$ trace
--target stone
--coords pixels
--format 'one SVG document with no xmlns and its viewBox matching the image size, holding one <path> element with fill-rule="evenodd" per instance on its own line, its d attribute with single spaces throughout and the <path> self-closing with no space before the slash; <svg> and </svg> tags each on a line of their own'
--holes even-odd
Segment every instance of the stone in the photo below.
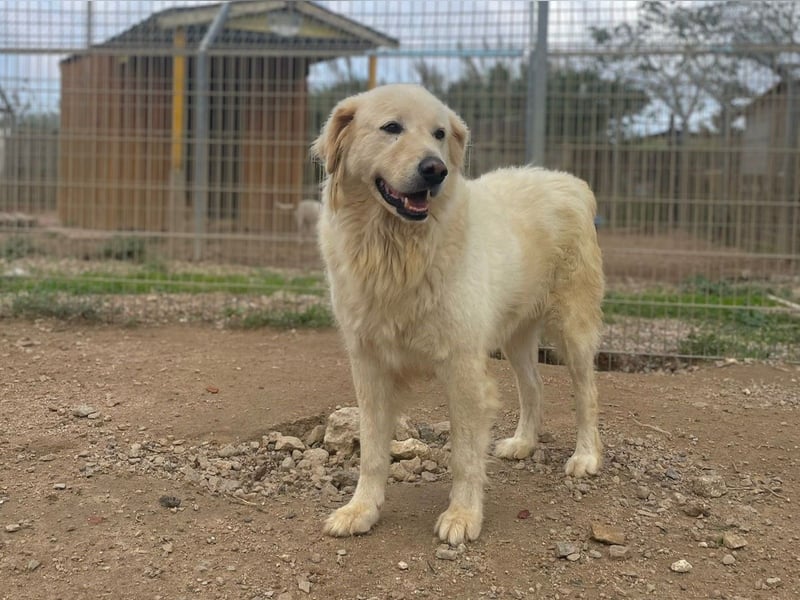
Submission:
<svg viewBox="0 0 800 600">
<path fill-rule="evenodd" d="M 422 462 L 418 455 L 411 459 L 405 460 L 401 460 L 400 464 L 404 469 L 410 473 L 417 475 L 423 471 Z"/>
<path fill-rule="evenodd" d="M 726 554 L 722 557 L 721 561 L 723 564 L 728 566 L 731 565 L 735 564 L 736 560 L 734 556 L 731 554 Z"/>
<path fill-rule="evenodd" d="M 692 491 L 698 496 L 706 498 L 717 498 L 727 494 L 727 488 L 723 477 L 712 474 L 698 476 L 694 478 L 691 483 Z"/>
<path fill-rule="evenodd" d="M 407 562 L 403 561 L 399 561 L 397 565 L 399 569 L 404 571 L 409 569 L 409 566 Z"/>
<path fill-rule="evenodd" d="M 139 443 L 133 443 L 130 447 L 128 454 L 128 458 L 142 458 L 142 445 Z"/>
<path fill-rule="evenodd" d="M 744 547 L 748 544 L 747 540 L 743 537 L 735 533 L 731 532 L 725 532 L 722 538 L 722 542 L 725 547 L 729 549 L 739 549 Z"/>
<path fill-rule="evenodd" d="M 670 570 L 677 573 L 688 573 L 693 569 L 692 565 L 688 561 L 684 559 L 679 560 L 674 562 L 670 565 Z"/>
<path fill-rule="evenodd" d="M 325 465 L 329 458 L 329 453 L 323 448 L 311 448 L 303 452 L 303 459 L 309 461 L 310 466 Z"/>
<path fill-rule="evenodd" d="M 285 436 L 281 435 L 275 442 L 275 450 L 280 451 L 285 451 L 287 450 L 292 451 L 297 450 L 302 451 L 306 449 L 306 447 L 302 440 L 293 436 Z"/>
<path fill-rule="evenodd" d="M 626 540 L 625 532 L 620 529 L 615 527 L 605 525 L 601 523 L 591 523 L 591 538 L 602 543 L 612 545 L 624 545 Z"/>
<path fill-rule="evenodd" d="M 14 523 L 5 526 L 5 531 L 11 533 L 18 532 L 21 528 L 21 527 L 18 523 Z"/>
<path fill-rule="evenodd" d="M 430 447 L 419 439 L 410 438 L 403 441 L 391 441 L 390 454 L 393 459 L 398 460 L 405 460 L 417 457 L 421 459 L 427 459 L 430 455 Z"/>
<path fill-rule="evenodd" d="M 440 545 L 437 549 L 435 553 L 435 557 L 440 560 L 444 560 L 453 561 L 457 559 L 459 555 L 459 552 L 448 545 Z"/>
<path fill-rule="evenodd" d="M 324 440 L 325 430 L 326 430 L 325 425 L 321 424 L 317 425 L 307 432 L 303 438 L 303 442 L 309 447 L 321 444 Z"/>
<path fill-rule="evenodd" d="M 624 545 L 611 545 L 609 548 L 609 557 L 616 560 L 626 560 L 629 556 L 629 547 Z"/>
<path fill-rule="evenodd" d="M 418 428 L 412 420 L 406 415 L 402 415 L 398 418 L 395 430 L 394 439 L 398 441 L 403 441 L 412 438 L 419 438 L 420 436 Z"/>
<path fill-rule="evenodd" d="M 236 447 L 231 444 L 227 444 L 219 449 L 217 453 L 219 457 L 224 458 L 229 458 L 241 454 L 240 450 Z"/>
<path fill-rule="evenodd" d="M 89 405 L 82 404 L 74 408 L 72 412 L 73 416 L 80 418 L 88 418 L 92 414 L 96 413 L 98 411 Z"/>
<path fill-rule="evenodd" d="M 413 474 L 408 471 L 399 463 L 391 463 L 389 470 L 389 476 L 399 482 L 407 481 L 413 477 Z"/>
<path fill-rule="evenodd" d="M 682 507 L 682 511 L 688 516 L 694 518 L 701 516 L 707 516 L 709 512 L 708 508 L 701 504 L 693 502 L 691 502 Z"/>
<path fill-rule="evenodd" d="M 324 447 L 331 452 L 346 455 L 352 454 L 355 445 L 359 438 L 359 411 L 357 407 L 344 407 L 337 410 L 329 416 L 323 440 Z"/>
<path fill-rule="evenodd" d="M 442 437 L 449 436 L 450 430 L 450 421 L 442 421 L 431 425 L 432 433 L 437 437 Z"/>
<path fill-rule="evenodd" d="M 580 553 L 580 548 L 578 544 L 571 542 L 556 542 L 555 553 L 557 558 L 566 558 L 572 554 Z"/>
</svg>

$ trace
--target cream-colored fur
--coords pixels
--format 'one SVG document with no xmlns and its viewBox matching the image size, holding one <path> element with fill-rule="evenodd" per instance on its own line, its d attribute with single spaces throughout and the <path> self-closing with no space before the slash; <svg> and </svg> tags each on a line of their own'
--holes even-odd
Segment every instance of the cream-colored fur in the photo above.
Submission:
<svg viewBox="0 0 800 600">
<path fill-rule="evenodd" d="M 352 500 L 329 516 L 324 531 L 336 536 L 367 532 L 378 520 L 388 473 L 389 447 L 395 419 L 410 381 L 421 374 L 435 374 L 446 387 L 451 426 L 453 484 L 448 508 L 438 519 L 434 530 L 442 540 L 455 544 L 477 538 L 482 526 L 485 456 L 490 444 L 490 428 L 498 403 L 496 386 L 487 370 L 488 351 L 502 347 L 516 375 L 521 413 L 514 436 L 496 443 L 495 455 L 507 458 L 524 458 L 536 450 L 541 424 L 542 381 L 537 371 L 538 339 L 543 332 L 556 341 L 573 380 L 578 428 L 576 450 L 565 466 L 567 475 L 597 474 L 602 458 L 593 367 L 601 327 L 602 265 L 593 222 L 596 207 L 593 194 L 584 182 L 568 174 L 527 167 L 496 170 L 472 182 L 461 175 L 469 130 L 456 114 L 421 87 L 391 84 L 344 100 L 336 106 L 312 149 L 327 168 L 318 236 L 329 279 L 333 309 L 349 353 L 361 420 L 361 474 Z M 375 181 L 382 179 L 394 190 L 409 195 L 421 188 L 419 163 L 428 156 L 443 161 L 449 173 L 429 197 L 427 219 L 410 222 L 382 196 Z"/>
</svg>

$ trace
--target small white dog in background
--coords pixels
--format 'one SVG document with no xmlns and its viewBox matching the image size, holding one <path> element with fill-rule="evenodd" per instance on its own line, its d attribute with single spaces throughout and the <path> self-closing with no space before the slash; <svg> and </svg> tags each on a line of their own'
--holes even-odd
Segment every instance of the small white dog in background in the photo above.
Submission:
<svg viewBox="0 0 800 600">
<path fill-rule="evenodd" d="M 276 205 L 278 209 L 286 211 L 294 210 L 294 217 L 298 233 L 298 241 L 300 241 L 306 236 L 312 236 L 315 234 L 321 210 L 321 202 L 311 199 L 304 199 L 299 202 L 296 207 L 294 204 L 277 202 Z"/>
<path fill-rule="evenodd" d="M 593 194 L 584 182 L 568 174 L 527 167 L 496 170 L 472 182 L 461 175 L 469 134 L 461 118 L 427 91 L 414 85 L 387 85 L 340 101 L 311 149 L 327 169 L 319 227 L 320 248 L 326 264 L 333 309 L 348 351 L 360 413 L 360 476 L 351 502 L 332 513 L 325 524 L 325 532 L 336 537 L 367 532 L 378 521 L 388 476 L 389 449 L 396 418 L 413 378 L 432 373 L 445 385 L 451 424 L 451 469 L 453 480 L 448 509 L 440 515 L 434 529 L 441 539 L 454 545 L 477 538 L 482 528 L 486 454 L 489 448 L 491 423 L 499 403 L 496 385 L 488 371 L 488 352 L 501 347 L 516 375 L 521 414 L 514 436 L 496 443 L 496 456 L 518 459 L 531 455 L 537 447 L 542 417 L 542 380 L 537 370 L 538 340 L 543 331 L 556 342 L 573 382 L 577 422 L 577 443 L 564 471 L 574 477 L 597 474 L 602 462 L 593 361 L 600 340 L 603 279 L 601 255 L 593 221 L 597 209 Z"/>
</svg>

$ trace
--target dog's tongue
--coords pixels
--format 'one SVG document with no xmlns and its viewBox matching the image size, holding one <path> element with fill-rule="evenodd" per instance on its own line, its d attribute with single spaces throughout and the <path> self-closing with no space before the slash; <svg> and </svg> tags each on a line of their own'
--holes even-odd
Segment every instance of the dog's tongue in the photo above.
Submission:
<svg viewBox="0 0 800 600">
<path fill-rule="evenodd" d="M 427 190 L 408 195 L 403 197 L 403 204 L 405 209 L 412 212 L 423 212 L 427 211 L 429 207 L 428 192 Z"/>
</svg>

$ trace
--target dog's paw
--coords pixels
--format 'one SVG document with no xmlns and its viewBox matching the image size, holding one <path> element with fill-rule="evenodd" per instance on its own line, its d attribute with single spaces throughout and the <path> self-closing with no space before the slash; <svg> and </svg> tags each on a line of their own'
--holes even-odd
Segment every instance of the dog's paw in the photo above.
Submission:
<svg viewBox="0 0 800 600">
<path fill-rule="evenodd" d="M 576 451 L 567 462 L 565 468 L 565 474 L 578 478 L 588 475 L 596 475 L 599 471 L 602 465 L 602 456 L 600 452 L 580 452 Z"/>
<path fill-rule="evenodd" d="M 476 540 L 480 533 L 482 524 L 482 514 L 478 511 L 472 511 L 462 508 L 451 508 L 440 515 L 435 526 L 435 532 L 442 541 L 448 543 L 452 546 L 456 546 L 467 541 Z"/>
<path fill-rule="evenodd" d="M 331 513 L 325 522 L 323 532 L 328 535 L 335 537 L 342 537 L 366 533 L 379 520 L 379 511 L 377 506 L 360 503 L 355 504 L 351 502 Z"/>
<path fill-rule="evenodd" d="M 507 459 L 523 459 L 532 455 L 537 447 L 536 441 L 529 441 L 522 438 L 512 437 L 497 441 L 493 452 L 496 457 Z"/>
</svg>

